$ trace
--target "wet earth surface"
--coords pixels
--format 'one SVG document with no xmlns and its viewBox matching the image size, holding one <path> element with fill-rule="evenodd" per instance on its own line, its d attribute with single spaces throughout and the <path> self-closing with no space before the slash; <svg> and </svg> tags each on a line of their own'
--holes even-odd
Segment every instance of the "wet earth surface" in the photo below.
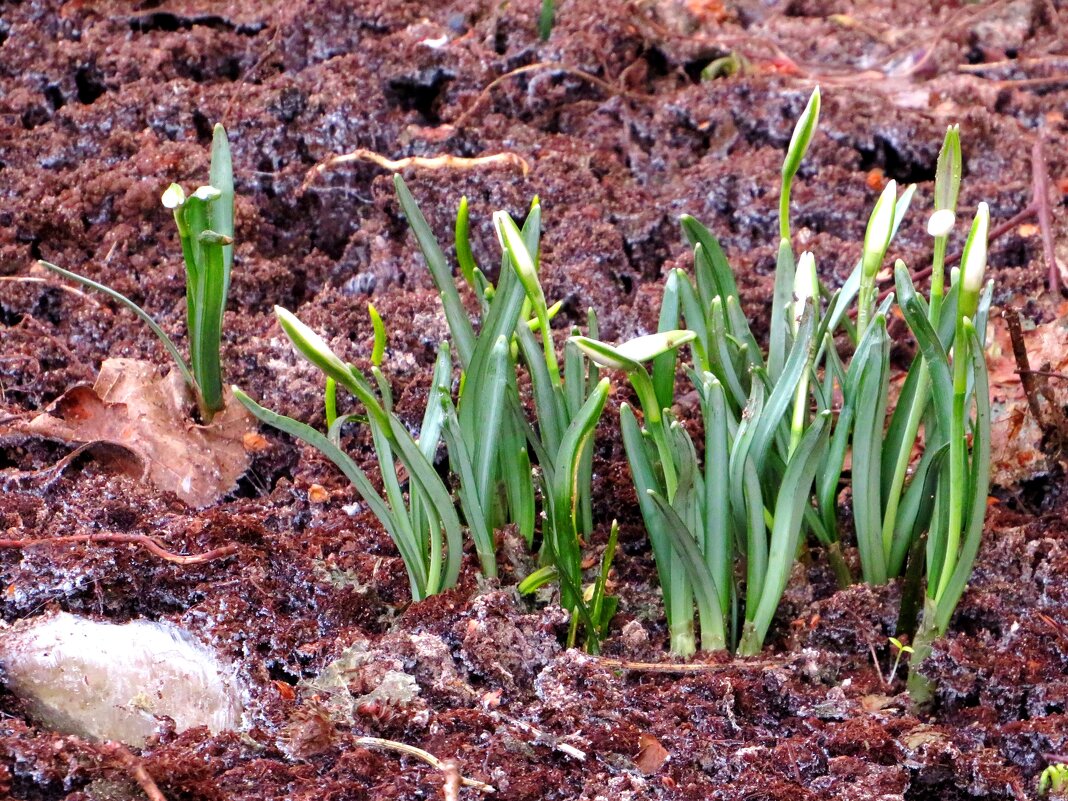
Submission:
<svg viewBox="0 0 1068 801">
<path fill-rule="evenodd" d="M 595 462 L 593 556 L 602 551 L 612 515 L 622 526 L 612 585 L 622 602 L 602 658 L 562 649 L 567 617 L 555 606 L 513 592 L 531 564 L 518 538 L 504 536 L 501 581 L 482 583 L 470 553 L 458 588 L 410 605 L 403 567 L 388 538 L 324 457 L 270 430 L 250 441 L 252 467 L 229 497 L 201 511 L 126 475 L 107 459 L 22 433 L 16 424 L 95 375 L 104 357 L 167 360 L 160 343 L 130 314 L 101 297 L 73 292 L 33 268 L 40 257 L 107 283 L 148 309 L 183 348 L 184 276 L 172 222 L 158 195 L 171 180 L 194 186 L 206 173 L 212 122 L 223 121 L 232 141 L 238 197 L 236 262 L 222 350 L 228 379 L 279 412 L 322 426 L 322 388 L 314 371 L 296 360 L 270 313 L 274 303 L 292 309 L 346 357 L 364 365 L 373 336 L 365 305 L 372 300 L 391 330 L 386 365 L 402 416 L 417 426 L 436 347 L 447 333 L 439 302 L 394 198 L 389 171 L 369 160 L 330 165 L 330 157 L 363 148 L 388 158 L 511 154 L 491 164 L 406 169 L 404 176 L 440 239 L 448 243 L 459 197 L 470 199 L 474 251 L 484 265 L 500 259 L 489 217 L 498 208 L 520 216 L 535 193 L 545 208 L 543 275 L 547 296 L 565 301 L 555 329 L 560 338 L 594 306 L 607 341 L 653 331 L 664 272 L 691 265 L 676 218 L 689 212 L 721 237 L 758 335 L 770 305 L 781 157 L 794 121 L 817 82 L 825 97 L 820 129 L 794 189 L 795 246 L 815 251 L 824 280 L 841 282 L 857 259 L 868 211 L 886 180 L 921 184 L 917 202 L 896 243 L 896 255 L 921 267 L 929 256 L 924 224 L 944 126 L 960 122 L 965 154 L 962 211 L 986 199 L 999 223 L 1032 202 L 1032 143 L 1044 138 L 1055 258 L 1068 265 L 1068 7 L 1058 0 L 871 4 L 832 0 L 643 2 L 562 0 L 550 40 L 537 38 L 537 2 L 78 0 L 0 4 L 0 526 L 6 539 L 41 540 L 60 534 L 150 534 L 174 552 L 193 554 L 232 544 L 229 554 L 201 565 L 173 565 L 134 545 L 101 543 L 0 549 L 0 611 L 7 623 L 58 609 L 119 622 L 141 617 L 179 622 L 235 665 L 247 692 L 244 732 L 161 731 L 138 755 L 167 799 L 441 799 L 443 773 L 415 759 L 361 745 L 361 735 L 399 740 L 456 761 L 463 775 L 494 785 L 498 799 L 1031 799 L 1051 754 L 1068 754 L 1068 528 L 1059 460 L 1015 483 L 996 486 L 974 579 L 928 669 L 940 688 L 929 713 L 913 714 L 890 652 L 899 588 L 835 588 L 819 558 L 797 567 L 764 657 L 747 662 L 700 654 L 697 668 L 647 666 L 665 660 L 666 631 L 613 410 L 600 423 Z M 81 800 L 140 797 L 129 768 L 100 745 L 39 729 L 0 684 L 0 798 Z M 1040 226 L 1025 220 L 991 246 L 996 305 L 1016 307 L 1034 325 L 1058 320 L 1061 298 L 1048 292 Z M 702 70 L 729 56 L 740 72 L 702 80 Z M 405 675 L 403 695 L 375 691 Z M 369 442 L 349 444 L 369 463 Z"/>
</svg>

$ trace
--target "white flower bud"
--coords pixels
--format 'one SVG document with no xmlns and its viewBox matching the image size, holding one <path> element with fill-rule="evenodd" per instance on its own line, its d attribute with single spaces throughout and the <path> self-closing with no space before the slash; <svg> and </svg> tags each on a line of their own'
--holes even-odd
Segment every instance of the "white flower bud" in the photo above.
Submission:
<svg viewBox="0 0 1068 801">
<path fill-rule="evenodd" d="M 799 323 L 804 313 L 806 303 L 811 299 L 815 303 L 818 298 L 819 289 L 815 258 L 811 252 L 805 251 L 800 256 L 796 267 L 794 285 L 794 312 L 792 324 L 795 334 Z"/>
<path fill-rule="evenodd" d="M 982 201 L 978 207 L 969 238 L 962 257 L 962 289 L 964 293 L 973 294 L 978 294 L 982 288 L 987 262 L 988 238 L 990 216 L 988 204 Z"/>
<path fill-rule="evenodd" d="M 929 219 L 927 230 L 930 236 L 937 238 L 948 236 L 955 224 L 955 213 L 950 209 L 946 208 L 934 212 Z"/>
<path fill-rule="evenodd" d="M 221 197 L 222 192 L 218 189 L 209 185 L 205 185 L 200 187 L 193 193 L 193 197 L 203 201 L 207 201 L 214 200 Z"/>
<path fill-rule="evenodd" d="M 866 276 L 874 276 L 885 256 L 892 235 L 895 218 L 895 207 L 897 199 L 897 181 L 891 180 L 884 189 L 870 217 L 865 236 L 863 250 L 863 270 Z"/>
<path fill-rule="evenodd" d="M 350 375 L 345 363 L 333 352 L 322 338 L 289 311 L 279 306 L 274 306 L 274 312 L 283 330 L 301 355 L 308 361 L 328 375 L 343 384 L 349 384 Z"/>
<path fill-rule="evenodd" d="M 171 183 L 160 198 L 163 206 L 168 209 L 176 209 L 183 205 L 186 199 L 185 194 L 181 186 L 176 183 Z"/>
</svg>

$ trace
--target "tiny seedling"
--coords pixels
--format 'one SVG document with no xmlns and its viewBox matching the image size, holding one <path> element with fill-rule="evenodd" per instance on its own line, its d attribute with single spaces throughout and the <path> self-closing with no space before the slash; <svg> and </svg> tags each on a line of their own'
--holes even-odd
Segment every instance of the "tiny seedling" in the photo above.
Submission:
<svg viewBox="0 0 1068 801">
<path fill-rule="evenodd" d="M 886 679 L 886 684 L 889 685 L 893 683 L 895 677 L 902 658 L 906 654 L 910 656 L 914 654 L 914 647 L 905 644 L 899 639 L 895 637 L 889 637 L 888 641 L 895 653 L 895 657 L 890 671 Z"/>
<path fill-rule="evenodd" d="M 233 255 L 233 219 L 234 189 L 230 148 L 224 127 L 218 124 L 214 127 L 208 185 L 202 186 L 188 196 L 178 184 L 171 184 L 162 196 L 162 204 L 174 213 L 186 269 L 186 316 L 191 358 L 188 364 L 174 343 L 153 318 L 133 301 L 109 287 L 48 262 L 40 262 L 44 267 L 66 278 L 105 294 L 129 308 L 155 333 L 173 359 L 185 382 L 196 398 L 201 418 L 206 424 L 224 405 L 220 352 L 223 317 L 229 290 Z"/>
<path fill-rule="evenodd" d="M 1051 794 L 1062 795 L 1068 792 L 1068 764 L 1062 763 L 1055 763 L 1045 768 L 1039 778 L 1038 791 L 1039 796 L 1045 797 Z"/>
</svg>

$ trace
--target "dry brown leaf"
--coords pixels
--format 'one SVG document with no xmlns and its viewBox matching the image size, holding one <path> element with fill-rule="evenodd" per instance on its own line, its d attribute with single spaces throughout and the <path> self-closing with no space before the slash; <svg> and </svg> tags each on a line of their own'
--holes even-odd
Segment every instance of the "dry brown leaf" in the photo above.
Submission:
<svg viewBox="0 0 1068 801">
<path fill-rule="evenodd" d="M 993 407 L 991 441 L 993 483 L 1003 486 L 1010 486 L 1051 469 L 1049 458 L 1042 451 L 1042 431 L 1030 412 L 1013 353 L 1007 327 L 1001 317 L 992 317 L 993 337 L 988 340 L 989 375 Z M 1031 368 L 1062 374 L 1068 373 L 1068 318 L 1062 317 L 1022 332 Z M 1068 404 L 1068 380 L 1051 379 L 1048 385 L 1060 405 Z"/>
<path fill-rule="evenodd" d="M 137 456 L 143 467 L 143 476 L 161 489 L 172 491 L 187 503 L 197 508 L 211 504 L 231 490 L 249 465 L 243 438 L 249 428 L 250 418 L 245 408 L 227 398 L 227 405 L 208 426 L 196 425 L 189 416 L 195 401 L 175 370 L 160 379 L 155 364 L 135 359 L 108 359 L 103 363 L 94 387 L 78 386 L 71 388 L 46 411 L 25 425 L 25 432 L 73 443 L 106 442 L 121 446 Z"/>
<path fill-rule="evenodd" d="M 635 763 L 641 772 L 646 775 L 655 774 L 670 758 L 670 754 L 653 735 L 643 732 L 640 736 L 638 753 L 634 759 Z"/>
</svg>

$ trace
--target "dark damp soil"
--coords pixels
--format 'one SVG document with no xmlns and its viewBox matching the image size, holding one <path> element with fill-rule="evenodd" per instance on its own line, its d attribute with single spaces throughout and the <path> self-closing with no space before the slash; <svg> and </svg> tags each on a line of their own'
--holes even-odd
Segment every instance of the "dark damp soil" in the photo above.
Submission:
<svg viewBox="0 0 1068 801">
<path fill-rule="evenodd" d="M 565 300 L 559 334 L 594 306 L 610 341 L 652 329 L 664 270 L 689 263 L 676 218 L 690 212 L 718 233 L 737 271 L 746 311 L 760 329 L 770 303 L 779 164 L 795 118 L 816 81 L 824 87 L 822 126 L 794 191 L 796 243 L 814 251 L 827 280 L 842 280 L 856 259 L 868 210 L 885 179 L 920 183 L 920 199 L 900 238 L 900 256 L 922 266 L 928 246 L 923 229 L 937 150 L 946 124 L 961 123 L 966 156 L 963 210 L 985 198 L 1002 221 L 1031 201 L 1030 143 L 1045 135 L 1055 233 L 1063 253 L 1068 132 L 1068 9 L 1061 0 L 926 3 L 562 0 L 551 40 L 536 39 L 537 2 L 74 0 L 0 5 L 0 421 L 38 411 L 73 384 L 90 380 L 107 355 L 166 360 L 153 335 L 113 304 L 31 279 L 33 259 L 45 258 L 109 284 L 149 309 L 173 335 L 183 331 L 182 267 L 160 189 L 206 175 L 211 122 L 224 121 L 234 144 L 239 240 L 224 346 L 228 379 L 276 410 L 321 425 L 321 387 L 312 371 L 298 364 L 269 314 L 273 303 L 293 309 L 350 359 L 367 357 L 372 330 L 364 306 L 372 299 L 392 330 L 387 365 L 402 410 L 416 426 L 430 360 L 447 327 L 382 168 L 362 161 L 308 174 L 329 156 L 364 147 L 388 157 L 514 153 L 530 165 L 406 171 L 408 183 L 443 242 L 461 194 L 471 199 L 475 252 L 485 265 L 499 258 L 488 215 L 500 207 L 520 216 L 534 193 L 545 207 L 544 280 L 549 296 Z M 49 473 L 63 449 L 6 432 L 0 439 L 0 523 L 8 538 L 44 538 L 57 533 L 148 532 L 185 554 L 234 542 L 237 554 L 202 566 L 176 567 L 132 546 L 48 547 L 0 552 L 0 603 L 7 622 L 59 608 L 117 621 L 164 617 L 190 628 L 237 665 L 250 691 L 246 733 L 166 732 L 139 755 L 168 799 L 440 799 L 442 775 L 419 762 L 357 746 L 358 735 L 391 737 L 458 761 L 463 773 L 495 785 L 499 799 L 1032 799 L 1048 753 L 1068 753 L 1068 527 L 1059 477 L 997 490 L 974 580 L 929 668 L 941 688 L 930 718 L 911 714 L 900 676 L 887 681 L 897 588 L 836 591 L 819 559 L 797 570 L 764 660 L 745 663 L 708 655 L 709 670 L 689 674 L 628 670 L 560 647 L 567 621 L 557 607 L 518 599 L 512 587 L 527 558 L 506 536 L 501 584 L 481 584 L 469 554 L 460 588 L 405 608 L 406 577 L 390 542 L 323 457 L 265 429 L 266 444 L 233 497 L 201 512 L 86 458 Z M 595 488 L 599 551 L 612 515 L 623 525 L 613 584 L 622 601 L 606 650 L 613 659 L 663 661 L 666 636 L 647 551 L 612 413 L 599 428 Z M 129 773 L 95 745 L 35 728 L 11 696 L 0 692 L 0 795 L 21 799 L 104 799 L 136 796 Z M 1024 225 L 1003 236 L 991 252 L 997 303 L 1019 306 L 1036 323 L 1054 318 L 1060 300 L 1047 295 L 1038 232 Z M 361 704 L 349 721 L 333 718 L 313 679 L 350 646 L 366 650 L 349 690 L 369 693 L 389 669 L 413 676 L 420 692 L 406 705 Z M 701 69 L 730 52 L 746 59 L 745 74 L 702 83 Z M 671 757 L 647 775 L 634 760 L 652 736 Z M 498 76 L 531 66 L 487 90 Z"/>
</svg>

